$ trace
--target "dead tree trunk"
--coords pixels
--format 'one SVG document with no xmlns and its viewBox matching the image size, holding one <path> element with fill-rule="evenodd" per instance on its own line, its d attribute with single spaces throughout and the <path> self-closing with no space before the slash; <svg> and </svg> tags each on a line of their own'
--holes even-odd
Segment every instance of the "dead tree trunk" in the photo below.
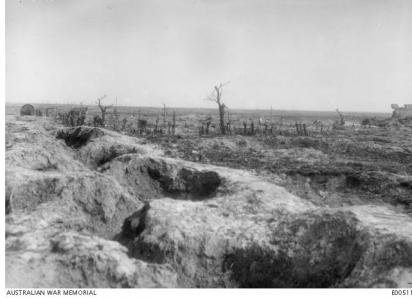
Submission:
<svg viewBox="0 0 412 300">
<path fill-rule="evenodd" d="M 298 123 L 299 122 L 295 122 L 296 131 L 298 136 L 300 135 L 300 127 Z"/>
<path fill-rule="evenodd" d="M 220 84 L 215 86 L 212 95 L 207 98 L 207 100 L 215 102 L 218 106 L 219 114 L 219 122 L 221 134 L 226 134 L 226 129 L 224 117 L 225 115 L 225 110 L 226 106 L 225 105 L 222 101 L 222 96 L 223 88 L 224 84 L 220 83 Z"/>
<path fill-rule="evenodd" d="M 345 124 L 344 116 L 343 115 L 339 110 L 340 109 L 336 109 L 337 114 L 338 113 L 340 120 L 339 119 L 339 124 L 340 126 L 344 126 Z"/>
<path fill-rule="evenodd" d="M 167 115 L 166 117 L 166 106 L 167 105 L 163 104 L 163 128 L 166 133 L 167 120 L 166 122 Z"/>
<path fill-rule="evenodd" d="M 308 136 L 308 133 L 307 128 L 305 123 L 303 123 L 303 132 L 304 136 Z"/>
<path fill-rule="evenodd" d="M 101 122 L 104 127 L 105 123 L 105 120 L 107 109 L 109 109 L 114 105 L 104 106 L 101 103 L 101 102 L 106 96 L 107 95 L 102 96 L 102 97 L 97 99 L 98 106 L 101 112 Z"/>
<path fill-rule="evenodd" d="M 218 101 L 219 109 L 220 125 L 221 134 L 223 134 L 223 136 L 226 132 L 224 121 L 224 116 L 225 112 L 224 110 L 225 106 L 219 102 Z"/>
<path fill-rule="evenodd" d="M 176 116 L 175 111 L 173 111 L 172 126 L 172 133 L 173 137 L 175 135 L 176 121 Z"/>
<path fill-rule="evenodd" d="M 158 135 L 157 134 L 159 130 L 158 126 L 159 122 L 159 117 L 157 117 L 156 120 L 154 131 L 154 135 Z"/>
</svg>

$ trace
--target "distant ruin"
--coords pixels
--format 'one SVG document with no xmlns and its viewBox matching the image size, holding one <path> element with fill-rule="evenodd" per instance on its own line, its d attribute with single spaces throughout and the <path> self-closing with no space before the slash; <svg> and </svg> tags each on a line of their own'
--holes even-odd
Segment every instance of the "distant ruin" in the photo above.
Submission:
<svg viewBox="0 0 412 300">
<path fill-rule="evenodd" d="M 29 104 L 26 104 L 22 106 L 20 110 L 20 114 L 21 116 L 28 115 L 35 115 L 35 109 L 33 105 Z"/>
<path fill-rule="evenodd" d="M 393 110 L 392 118 L 412 118 L 412 104 L 404 104 L 403 108 L 396 104 L 392 104 L 391 107 Z"/>
</svg>

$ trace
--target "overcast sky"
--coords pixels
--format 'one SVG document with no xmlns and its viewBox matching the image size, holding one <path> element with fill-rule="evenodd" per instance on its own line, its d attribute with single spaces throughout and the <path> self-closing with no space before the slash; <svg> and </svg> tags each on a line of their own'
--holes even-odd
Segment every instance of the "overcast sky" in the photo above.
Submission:
<svg viewBox="0 0 412 300">
<path fill-rule="evenodd" d="M 216 83 L 230 81 L 222 95 L 229 108 L 242 108 L 324 110 L 379 111 L 390 111 L 390 103 L 412 103 L 412 1 L 408 0 L 125 0 L 6 0 L 6 94 L 8 102 L 47 102 L 94 103 L 97 97 L 107 93 L 107 103 L 112 103 L 117 96 L 119 105 L 160 106 L 165 102 L 168 106 L 191 107 L 213 107 L 213 103 L 203 100 L 211 91 Z"/>
</svg>

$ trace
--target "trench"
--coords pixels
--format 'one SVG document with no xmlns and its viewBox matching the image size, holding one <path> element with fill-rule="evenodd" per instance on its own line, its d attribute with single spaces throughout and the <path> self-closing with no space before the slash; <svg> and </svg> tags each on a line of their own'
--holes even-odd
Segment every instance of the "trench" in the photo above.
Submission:
<svg viewBox="0 0 412 300">
<path fill-rule="evenodd" d="M 271 243 L 275 246 L 276 250 L 254 245 L 248 247 L 236 249 L 224 256 L 223 269 L 231 271 L 231 278 L 237 282 L 240 287 L 249 288 L 263 287 L 268 288 L 326 288 L 339 286 L 352 272 L 364 254 L 368 244 L 368 237 L 362 231 L 357 228 L 357 222 L 352 214 L 336 213 L 325 213 L 315 216 L 302 214 L 295 219 L 287 218 L 273 229 L 273 238 Z M 285 236 L 289 239 L 281 238 Z"/>
<path fill-rule="evenodd" d="M 333 216 L 328 215 L 320 216 L 314 220 L 307 218 L 300 218 L 293 220 L 286 220 L 273 229 L 273 248 L 261 246 L 257 243 L 241 248 L 228 249 L 224 255 L 215 259 L 220 268 L 219 277 L 229 276 L 231 283 L 235 286 L 245 288 L 318 288 L 337 287 L 349 277 L 366 251 L 368 238 L 356 228 L 356 222 L 351 223 L 346 220 L 347 216 L 337 214 Z M 166 197 L 178 200 L 197 201 L 204 201 L 226 193 L 224 180 L 216 171 L 200 170 L 183 166 L 158 158 L 143 158 L 132 154 L 112 155 L 98 164 L 103 166 L 102 173 L 112 177 L 146 204 L 140 209 L 132 212 L 124 220 L 120 231 L 112 239 L 128 248 L 128 255 L 133 258 L 152 263 L 169 263 L 183 276 L 179 265 L 173 262 L 173 258 L 180 249 L 165 249 L 154 243 L 145 242 L 143 237 L 147 228 L 147 220 L 151 209 L 150 202 L 153 199 Z M 343 191 L 348 190 L 365 190 L 365 184 L 379 184 L 379 177 L 364 178 L 357 175 L 340 173 L 330 174 L 318 173 L 287 174 L 300 181 L 299 176 L 310 179 L 311 188 L 318 191 L 330 189 Z M 84 146 L 95 133 L 89 132 L 78 141 L 72 137 L 64 138 L 67 144 L 75 148 Z M 282 240 L 277 237 L 289 232 L 293 238 L 303 226 L 305 233 L 296 240 Z M 408 181 L 398 184 L 408 193 L 412 185 Z M 199 254 L 198 260 L 206 259 Z M 198 282 L 196 286 L 202 287 L 202 282 Z M 377 191 L 369 190 L 372 194 Z M 198 265 L 204 264 L 199 260 Z M 78 135 L 74 129 L 74 136 Z"/>
<path fill-rule="evenodd" d="M 68 128 L 57 131 L 56 138 L 58 139 L 62 139 L 65 141 L 66 145 L 77 149 L 87 144 L 91 139 L 103 136 L 104 132 L 97 128 L 83 126 Z"/>
<path fill-rule="evenodd" d="M 246 288 L 255 288 L 270 287 L 275 288 L 290 287 L 334 287 L 343 281 L 352 271 L 363 252 L 358 232 L 346 222 L 344 217 L 320 219 L 312 224 L 307 224 L 305 220 L 299 220 L 301 226 L 306 226 L 306 234 L 293 247 L 286 241 L 276 241 L 272 242 L 281 249 L 277 251 L 254 244 L 244 248 L 229 249 L 222 257 L 216 258 L 216 263 L 220 265 L 220 276 L 228 276 L 234 286 Z M 120 231 L 112 239 L 127 247 L 129 257 L 157 264 L 171 263 L 180 276 L 184 277 L 181 267 L 169 258 L 176 256 L 173 249 L 163 249 L 155 243 L 146 242 L 143 238 L 152 199 L 167 197 L 172 199 L 192 201 L 204 201 L 228 192 L 224 190 L 224 180 L 217 172 L 209 170 L 199 170 L 164 160 L 144 157 L 132 154 L 108 155 L 111 157 L 98 162 L 102 167 L 102 173 L 114 179 L 145 203 L 141 209 L 130 213 L 124 220 Z M 79 132 L 75 130 L 65 138 L 66 144 L 75 148 L 84 146 L 90 138 L 97 134 L 86 129 L 85 136 L 79 139 Z M 296 221 L 284 223 L 281 227 L 272 229 L 274 236 L 296 229 Z M 328 186 L 328 177 L 318 174 L 311 177 L 314 186 Z M 347 177 L 345 184 L 351 188 L 357 188 L 362 184 L 357 177 Z M 196 286 L 203 286 L 200 281 Z M 199 260 L 206 259 L 200 255 Z M 319 243 L 323 238 L 324 244 Z"/>
<path fill-rule="evenodd" d="M 298 169 L 286 171 L 287 178 L 285 181 L 285 187 L 292 193 L 296 194 L 300 197 L 314 201 L 316 204 L 336 206 L 359 204 L 379 203 L 400 208 L 407 212 L 412 208 L 412 200 L 410 195 L 412 194 L 412 182 L 411 178 L 403 177 L 399 177 L 391 173 L 371 171 L 369 172 L 341 170 L 314 170 Z M 330 196 L 337 197 L 340 202 L 329 202 Z M 322 199 L 321 201 L 315 199 L 317 198 Z"/>
<path fill-rule="evenodd" d="M 210 170 L 199 170 L 194 168 L 183 166 L 179 163 L 171 162 L 158 158 L 149 158 L 131 154 L 128 154 L 117 157 L 108 164 L 102 167 L 103 173 L 114 178 L 126 189 L 133 195 L 145 202 L 160 198 L 170 198 L 179 200 L 198 201 L 206 200 L 229 192 L 225 187 L 225 180 L 216 171 Z"/>
<path fill-rule="evenodd" d="M 220 277 L 222 282 L 211 286 L 215 287 L 266 288 L 320 288 L 339 287 L 351 274 L 365 253 L 369 243 L 368 236 L 357 228 L 357 224 L 353 217 L 341 213 L 320 215 L 314 218 L 302 216 L 296 219 L 286 219 L 274 228 L 272 242 L 273 248 L 261 245 L 257 242 L 244 247 L 227 248 L 223 256 L 214 258 L 214 269 L 221 269 L 217 274 L 207 274 L 208 270 L 202 270 L 208 258 L 200 253 L 193 254 L 187 249 L 160 246 L 144 239 L 147 219 L 150 211 L 150 204 L 146 204 L 144 208 L 135 213 L 124 221 L 122 232 L 114 239 L 128 248 L 129 256 L 152 263 L 162 264 L 167 263 L 171 264 L 179 274 L 181 282 L 190 282 L 189 286 L 204 287 L 211 287 L 206 283 L 192 278 L 188 278 L 179 262 L 185 259 L 185 255 L 193 255 L 199 261 L 195 263 L 201 272 L 206 272 L 200 277 Z M 229 278 L 230 283 L 224 282 L 223 278 Z"/>
</svg>

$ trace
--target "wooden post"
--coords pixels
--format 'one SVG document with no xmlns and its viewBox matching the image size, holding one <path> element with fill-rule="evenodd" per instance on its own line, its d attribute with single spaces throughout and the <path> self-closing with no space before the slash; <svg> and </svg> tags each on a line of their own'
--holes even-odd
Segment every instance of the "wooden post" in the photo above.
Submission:
<svg viewBox="0 0 412 300">
<path fill-rule="evenodd" d="M 166 106 L 163 102 L 163 128 L 166 133 L 166 128 L 167 124 L 166 119 Z"/>
<path fill-rule="evenodd" d="M 176 121 L 176 116 L 175 111 L 173 111 L 172 126 L 172 133 L 173 137 L 175 135 Z"/>
<path fill-rule="evenodd" d="M 270 113 L 271 123 L 273 123 L 273 116 L 272 105 L 270 108 Z"/>
</svg>

